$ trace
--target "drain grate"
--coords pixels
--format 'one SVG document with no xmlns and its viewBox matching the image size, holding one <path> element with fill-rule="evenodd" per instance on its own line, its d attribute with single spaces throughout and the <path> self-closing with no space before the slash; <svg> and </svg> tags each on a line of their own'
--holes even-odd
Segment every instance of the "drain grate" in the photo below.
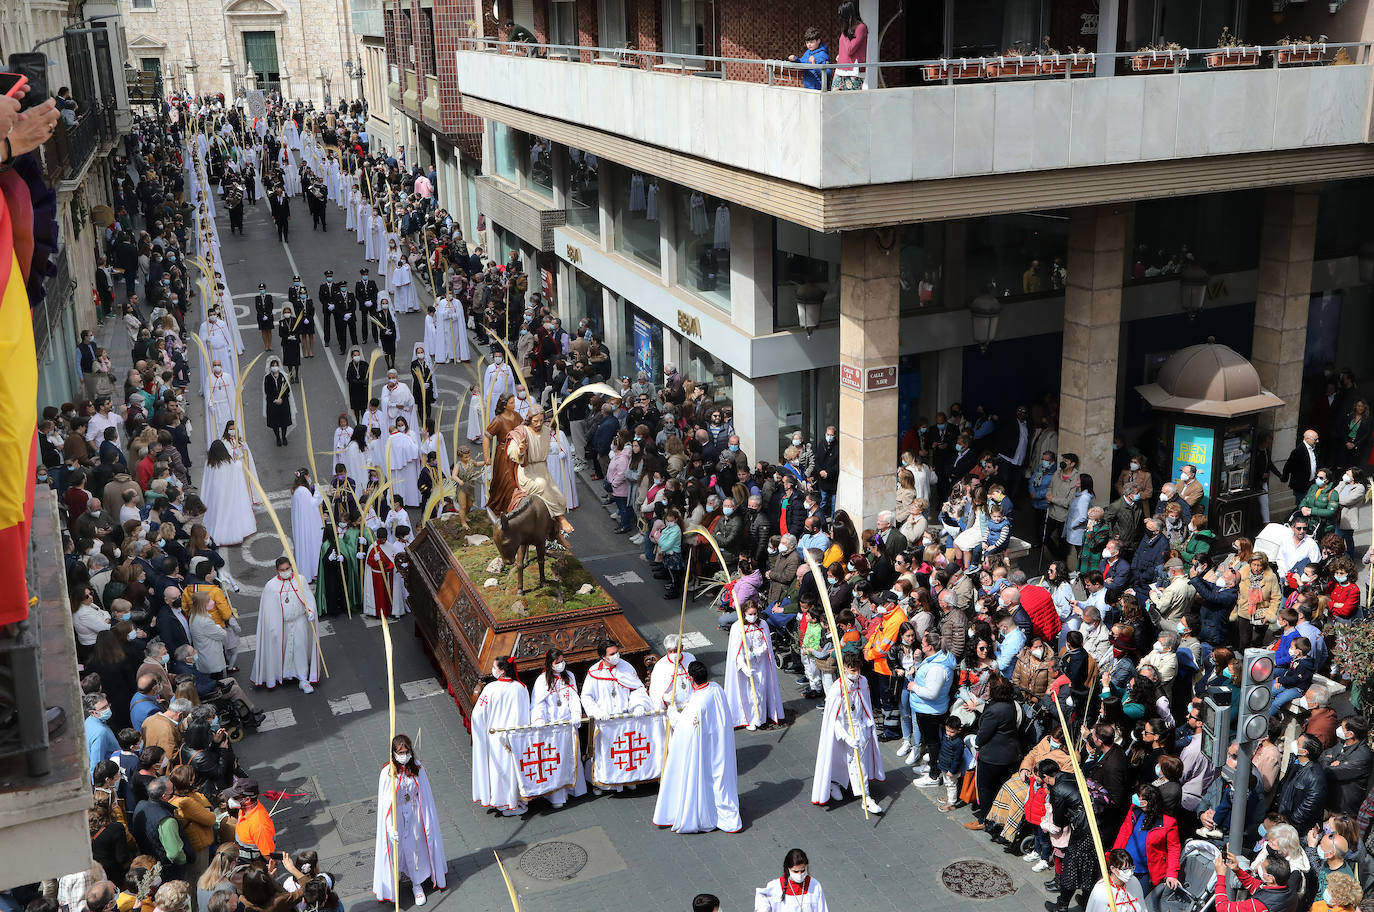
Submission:
<svg viewBox="0 0 1374 912">
<path fill-rule="evenodd" d="M 575 843 L 559 841 L 537 843 L 520 856 L 519 867 L 525 874 L 538 880 L 549 881 L 567 880 L 577 875 L 587 864 L 589 857 L 585 849 Z"/>
<path fill-rule="evenodd" d="M 319 869 L 330 873 L 335 879 L 335 893 L 340 896 L 352 896 L 370 893 L 373 874 L 373 851 L 369 849 L 360 849 L 341 855 L 320 859 Z"/>
<path fill-rule="evenodd" d="M 951 863 L 942 869 L 941 878 L 943 885 L 949 890 L 959 896 L 972 899 L 992 899 L 1005 897 L 1016 890 L 1010 875 L 1005 869 L 985 861 L 973 860 L 964 860 Z"/>
</svg>

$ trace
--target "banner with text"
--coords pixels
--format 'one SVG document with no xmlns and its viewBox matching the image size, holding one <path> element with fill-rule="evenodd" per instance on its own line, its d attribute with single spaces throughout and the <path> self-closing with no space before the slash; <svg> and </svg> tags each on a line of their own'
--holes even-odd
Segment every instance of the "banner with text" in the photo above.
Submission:
<svg viewBox="0 0 1374 912">
<path fill-rule="evenodd" d="M 529 726 L 507 732 L 509 748 L 514 755 L 519 777 L 520 797 L 528 799 L 573 786 L 576 781 L 579 758 L 576 723 Z"/>
<path fill-rule="evenodd" d="M 662 712 L 636 716 L 627 716 L 593 721 L 594 762 L 592 781 L 597 786 L 615 786 L 635 784 L 657 780 L 661 776 L 666 749 L 666 737 L 665 716 Z"/>
</svg>

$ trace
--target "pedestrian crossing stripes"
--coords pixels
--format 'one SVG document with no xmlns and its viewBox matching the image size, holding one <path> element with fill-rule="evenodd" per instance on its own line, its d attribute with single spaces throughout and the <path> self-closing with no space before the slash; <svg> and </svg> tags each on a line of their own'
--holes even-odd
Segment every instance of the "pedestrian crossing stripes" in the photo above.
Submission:
<svg viewBox="0 0 1374 912">
<path fill-rule="evenodd" d="M 687 649 L 697 649 L 710 646 L 710 640 L 704 635 L 698 632 L 692 631 L 683 634 L 681 642 L 682 648 Z"/>
</svg>

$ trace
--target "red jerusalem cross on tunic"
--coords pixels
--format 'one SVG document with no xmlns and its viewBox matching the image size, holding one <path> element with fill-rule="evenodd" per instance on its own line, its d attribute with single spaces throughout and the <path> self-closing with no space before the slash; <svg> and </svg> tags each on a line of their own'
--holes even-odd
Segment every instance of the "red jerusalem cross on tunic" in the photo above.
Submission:
<svg viewBox="0 0 1374 912">
<path fill-rule="evenodd" d="M 616 767 L 623 771 L 631 772 L 636 770 L 640 767 L 641 761 L 649 757 L 652 751 L 651 741 L 641 733 L 632 730 L 625 732 L 612 743 L 611 758 Z"/>
<path fill-rule="evenodd" d="M 550 775 L 561 762 L 561 755 L 552 745 L 546 742 L 533 742 L 523 754 L 520 763 L 520 770 L 523 777 L 532 783 L 543 784 L 548 780 Z"/>
</svg>

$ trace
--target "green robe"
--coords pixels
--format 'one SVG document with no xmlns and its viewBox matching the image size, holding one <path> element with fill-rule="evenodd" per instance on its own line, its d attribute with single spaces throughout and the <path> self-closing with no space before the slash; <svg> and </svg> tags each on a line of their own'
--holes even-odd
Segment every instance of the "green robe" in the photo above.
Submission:
<svg viewBox="0 0 1374 912">
<path fill-rule="evenodd" d="M 357 557 L 359 550 L 365 554 L 373 539 L 370 530 L 363 529 L 361 536 L 358 527 L 350 527 L 341 537 L 341 544 L 338 550 L 343 562 L 327 560 L 329 553 L 334 547 L 329 537 L 322 542 L 318 564 L 315 596 L 317 615 L 322 617 L 328 614 L 332 604 L 336 612 L 348 613 L 362 608 L 361 570 L 363 563 Z M 342 580 L 339 567 L 343 569 Z"/>
</svg>

